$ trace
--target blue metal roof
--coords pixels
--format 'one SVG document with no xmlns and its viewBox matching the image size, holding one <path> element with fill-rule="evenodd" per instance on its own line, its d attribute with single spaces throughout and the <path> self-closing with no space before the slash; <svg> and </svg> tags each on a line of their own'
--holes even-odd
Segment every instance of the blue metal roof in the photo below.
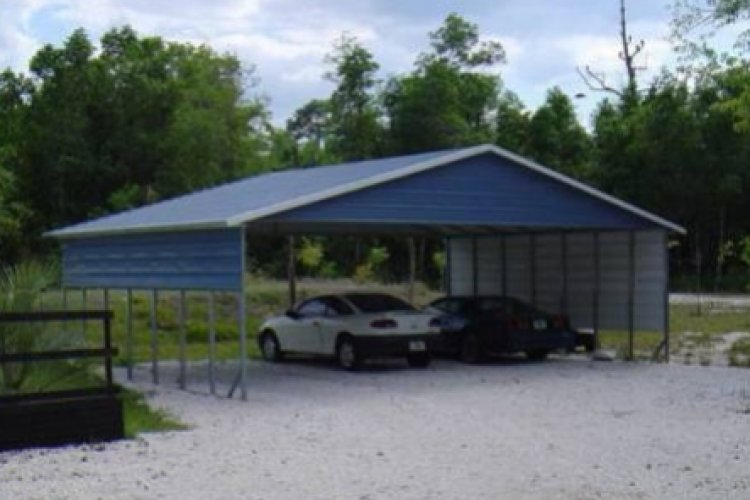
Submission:
<svg viewBox="0 0 750 500">
<path fill-rule="evenodd" d="M 124 232 L 147 228 L 184 229 L 195 228 L 226 227 L 228 219 L 243 213 L 254 211 L 340 186 L 397 170 L 426 161 L 434 160 L 447 155 L 453 151 L 434 152 L 355 162 L 266 173 L 123 212 L 80 223 L 50 232 L 50 236 L 61 237 L 91 234 Z"/>
<path fill-rule="evenodd" d="M 348 202 L 341 205 L 352 214 L 357 211 L 357 201 L 350 198 L 358 191 L 383 185 L 446 165 L 468 165 L 470 159 L 492 156 L 503 161 L 490 162 L 511 171 L 522 171 L 523 176 L 509 175 L 505 181 L 519 184 L 515 186 L 499 186 L 504 180 L 488 173 L 485 180 L 498 188 L 494 203 L 506 204 L 514 199 L 520 200 L 537 197 L 545 193 L 523 192 L 528 186 L 542 186 L 533 180 L 542 178 L 545 189 L 556 186 L 565 191 L 567 199 L 577 207 L 586 206 L 591 212 L 602 211 L 599 225 L 595 213 L 589 213 L 584 225 L 578 213 L 578 226 L 622 228 L 637 226 L 633 221 L 640 220 L 641 226 L 654 225 L 674 231 L 685 232 L 679 226 L 505 150 L 491 145 L 482 145 L 466 148 L 325 166 L 266 173 L 158 203 L 52 231 L 49 235 L 61 238 L 85 237 L 112 234 L 220 228 L 239 226 L 251 222 L 283 218 L 284 214 L 295 214 L 297 219 L 314 224 L 316 209 L 320 203 L 346 198 Z M 441 209 L 430 192 L 416 201 L 424 206 L 419 207 L 406 204 L 404 209 L 393 211 L 381 220 L 371 220 L 377 210 L 363 215 L 363 222 L 411 223 L 420 209 L 443 210 L 444 218 L 429 217 L 419 222 L 450 225 L 471 222 L 460 218 L 461 212 L 452 213 L 449 204 Z M 544 213 L 536 211 L 537 223 L 531 224 L 521 205 L 510 209 L 520 216 L 515 221 L 502 217 L 494 221 L 496 226 L 517 225 L 542 226 L 538 222 Z M 565 225 L 565 206 L 548 208 L 545 213 L 553 217 L 555 226 Z M 474 169 L 471 173 L 478 185 L 465 185 L 465 197 L 472 198 L 472 192 L 483 186 L 482 171 Z M 309 217 L 299 217 L 299 210 L 310 206 Z M 493 226 L 493 219 L 489 216 L 476 223 Z M 318 222 L 328 222 L 335 218 L 330 212 Z M 365 205 L 373 201 L 363 199 Z"/>
</svg>

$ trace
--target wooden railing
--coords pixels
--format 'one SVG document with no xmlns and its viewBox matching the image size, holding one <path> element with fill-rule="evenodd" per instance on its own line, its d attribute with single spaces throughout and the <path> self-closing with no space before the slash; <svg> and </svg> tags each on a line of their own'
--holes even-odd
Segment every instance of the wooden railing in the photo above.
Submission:
<svg viewBox="0 0 750 500">
<path fill-rule="evenodd" d="M 0 323 L 57 322 L 100 320 L 103 322 L 103 348 L 55 350 L 51 351 L 19 352 L 0 354 L 0 365 L 7 363 L 29 363 L 43 361 L 70 359 L 102 358 L 104 366 L 105 386 L 101 387 L 82 388 L 70 390 L 61 390 L 20 394 L 0 395 L 0 402 L 8 402 L 32 399 L 50 399 L 68 397 L 76 397 L 100 394 L 114 394 L 118 391 L 113 382 L 112 365 L 112 359 L 119 351 L 111 345 L 111 323 L 113 316 L 112 311 L 96 310 L 90 311 L 54 311 L 10 312 L 0 313 Z"/>
<path fill-rule="evenodd" d="M 91 349 L 73 349 L 6 353 L 0 355 L 0 365 L 7 363 L 28 363 L 67 359 L 102 358 L 104 365 L 105 383 L 103 387 L 89 387 L 0 395 L 0 450 L 24 448 L 34 446 L 54 446 L 75 443 L 121 439 L 124 435 L 123 404 L 118 395 L 119 389 L 113 384 L 112 357 L 118 353 L 111 343 L 111 322 L 114 314 L 109 311 L 39 311 L 18 313 L 14 312 L 0 313 L 0 323 L 59 322 L 101 320 L 103 324 L 103 347 Z"/>
</svg>

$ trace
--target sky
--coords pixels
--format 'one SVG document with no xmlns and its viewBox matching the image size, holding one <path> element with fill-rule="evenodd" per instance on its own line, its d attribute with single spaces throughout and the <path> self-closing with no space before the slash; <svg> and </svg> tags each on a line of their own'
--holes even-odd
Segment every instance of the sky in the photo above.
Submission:
<svg viewBox="0 0 750 500">
<path fill-rule="evenodd" d="M 142 35 L 157 35 L 173 40 L 207 44 L 219 52 L 232 52 L 248 67 L 254 66 L 258 84 L 248 92 L 267 97 L 274 122 L 281 125 L 294 111 L 312 98 L 328 97 L 333 86 L 321 76 L 326 71 L 325 56 L 343 31 L 355 36 L 375 55 L 383 81 L 392 75 L 410 71 L 418 54 L 428 49 L 428 33 L 438 28 L 448 13 L 455 12 L 478 24 L 482 38 L 501 41 L 507 53 L 507 63 L 490 69 L 500 74 L 506 88 L 516 93 L 531 110 L 543 102 L 547 90 L 556 85 L 571 96 L 583 92 L 586 96 L 575 100 L 577 112 L 586 126 L 600 94 L 590 92 L 576 73 L 576 67 L 589 65 L 605 76 L 608 84 L 621 85 L 624 76 L 618 56 L 619 0 L 209 0 L 0 0 L 0 68 L 8 66 L 17 71 L 27 71 L 29 58 L 44 44 L 60 45 L 73 30 L 82 26 L 93 40 L 110 28 L 128 24 Z M 639 64 L 645 67 L 640 76 L 644 82 L 675 61 L 669 41 L 670 0 L 627 0 L 629 30 L 633 38 L 647 41 Z"/>
</svg>

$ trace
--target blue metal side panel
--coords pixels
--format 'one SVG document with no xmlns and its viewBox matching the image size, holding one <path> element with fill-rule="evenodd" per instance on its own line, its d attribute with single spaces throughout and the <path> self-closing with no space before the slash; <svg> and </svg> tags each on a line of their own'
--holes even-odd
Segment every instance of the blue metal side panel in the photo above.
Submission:
<svg viewBox="0 0 750 500">
<path fill-rule="evenodd" d="M 242 282 L 242 239 L 245 233 L 239 228 L 168 233 L 155 233 L 70 240 L 63 243 L 63 285 L 67 287 L 159 289 L 195 289 L 240 290 Z"/>
<path fill-rule="evenodd" d="M 488 154 L 478 156 L 390 182 L 273 216 L 267 220 L 295 222 L 398 223 L 411 224 L 472 225 L 503 227 L 589 229 L 639 229 L 656 227 L 653 223 L 574 188 L 495 155 Z"/>
</svg>

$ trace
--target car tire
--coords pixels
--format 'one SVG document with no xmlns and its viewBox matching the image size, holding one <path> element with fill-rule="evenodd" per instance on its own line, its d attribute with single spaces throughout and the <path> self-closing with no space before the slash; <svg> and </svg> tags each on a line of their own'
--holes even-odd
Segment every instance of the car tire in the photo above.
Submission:
<svg viewBox="0 0 750 500">
<path fill-rule="evenodd" d="M 586 341 L 584 344 L 584 349 L 586 353 L 593 353 L 595 350 L 595 344 L 593 336 L 593 334 L 590 339 L 586 339 Z"/>
<path fill-rule="evenodd" d="M 463 363 L 474 364 L 481 362 L 484 358 L 483 346 L 480 338 L 476 333 L 470 332 L 464 335 L 460 343 L 459 350 L 459 358 Z"/>
<path fill-rule="evenodd" d="M 348 335 L 342 337 L 337 341 L 336 355 L 337 361 L 340 367 L 349 371 L 356 371 L 362 366 L 362 359 L 353 338 Z"/>
<path fill-rule="evenodd" d="M 543 361 L 548 357 L 549 351 L 545 349 L 534 349 L 532 350 L 526 351 L 526 356 L 529 360 L 534 361 Z"/>
<path fill-rule="evenodd" d="M 268 362 L 278 362 L 282 360 L 283 356 L 278 339 L 274 333 L 270 331 L 267 331 L 262 334 L 259 339 L 259 347 L 264 360 Z"/>
<path fill-rule="evenodd" d="M 416 353 L 407 355 L 407 361 L 410 367 L 419 368 L 425 368 L 429 365 L 431 361 L 431 357 L 429 353 Z"/>
</svg>

